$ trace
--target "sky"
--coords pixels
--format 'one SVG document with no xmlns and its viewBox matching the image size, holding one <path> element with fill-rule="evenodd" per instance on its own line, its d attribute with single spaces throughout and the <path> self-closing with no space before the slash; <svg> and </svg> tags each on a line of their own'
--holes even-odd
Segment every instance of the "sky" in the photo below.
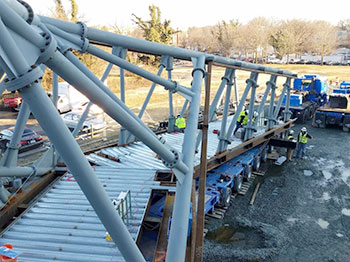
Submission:
<svg viewBox="0 0 350 262">
<path fill-rule="evenodd" d="M 174 0 L 170 1 L 166 0 L 99 0 L 95 1 L 91 0 L 76 0 L 79 7 L 79 14 L 82 15 L 89 26 L 96 25 L 116 25 L 121 28 L 127 28 L 133 26 L 132 17 L 133 13 L 145 20 L 149 19 L 149 13 L 148 6 L 154 4 L 160 8 L 162 15 L 162 20 L 166 19 L 171 20 L 171 24 L 172 28 L 185 29 L 192 26 L 198 26 L 215 25 L 218 21 L 235 19 L 242 23 L 246 23 L 253 18 L 260 16 L 275 19 L 289 19 L 318 20 L 325 20 L 335 25 L 342 19 L 350 19 L 350 0 L 334 0 L 330 1 L 310 0 L 294 0 L 290 1 L 280 0 L 244 0 L 240 1 L 232 0 Z M 27 0 L 35 12 L 44 15 L 49 15 L 54 6 L 54 0 Z M 70 8 L 68 0 L 62 0 L 68 10 Z"/>
</svg>

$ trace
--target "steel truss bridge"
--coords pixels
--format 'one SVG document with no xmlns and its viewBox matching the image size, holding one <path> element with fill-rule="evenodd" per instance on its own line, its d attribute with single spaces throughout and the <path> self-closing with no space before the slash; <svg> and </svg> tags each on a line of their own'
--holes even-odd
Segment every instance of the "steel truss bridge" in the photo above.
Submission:
<svg viewBox="0 0 350 262">
<path fill-rule="evenodd" d="M 210 122 L 216 119 L 216 112 L 220 98 L 225 92 L 225 100 L 219 135 L 214 138 L 216 149 L 208 163 L 209 168 L 218 165 L 243 150 L 263 142 L 270 137 L 288 129 L 291 125 L 289 107 L 291 80 L 297 76 L 291 72 L 235 60 L 218 56 L 150 42 L 92 28 L 81 22 L 73 23 L 36 15 L 28 4 L 22 1 L 0 0 L 0 81 L 0 95 L 4 90 L 20 92 L 23 102 L 16 123 L 13 136 L 0 163 L 0 177 L 7 181 L 18 177 L 41 176 L 54 169 L 59 157 L 63 160 L 100 220 L 113 239 L 123 258 L 127 261 L 146 261 L 123 221 L 115 210 L 100 181 L 74 138 L 88 113 L 89 107 L 85 110 L 77 128 L 71 133 L 63 122 L 55 107 L 58 94 L 58 75 L 91 100 L 89 105 L 95 104 L 102 108 L 109 116 L 121 125 L 119 144 L 124 145 L 137 141 L 159 156 L 164 167 L 172 170 L 177 177 L 176 192 L 172 222 L 168 244 L 166 261 L 185 261 L 185 255 L 191 194 L 194 172 L 199 173 L 199 165 L 195 164 L 196 151 L 201 150 L 201 161 L 206 163 L 208 129 Z M 173 131 L 174 123 L 173 95 L 176 93 L 185 98 L 182 114 L 188 109 L 187 127 L 178 147 L 171 146 L 149 129 L 141 119 L 151 98 L 156 85 L 163 86 L 169 93 L 169 131 Z M 19 143 L 31 111 L 52 143 L 50 149 L 31 166 L 17 166 Z M 125 104 L 125 92 L 124 69 L 149 80 L 153 83 L 138 115 L 134 114 Z M 158 73 L 154 74 L 125 60 L 128 51 L 161 57 Z M 192 81 L 189 87 L 172 80 L 173 59 L 190 61 L 192 65 Z M 109 63 L 101 79 L 94 74 L 73 54 L 73 50 L 93 55 Z M 245 129 L 244 141 L 235 147 L 230 146 L 238 117 L 249 97 L 249 119 Z M 251 72 L 237 105 L 236 112 L 231 118 L 228 113 L 231 93 L 235 92 L 237 98 L 236 73 L 241 70 Z M 117 97 L 113 92 L 104 85 L 113 65 L 120 68 L 121 98 Z M 225 71 L 214 98 L 210 100 L 209 96 L 212 78 L 211 73 L 213 66 L 224 67 Z M 53 70 L 53 100 L 48 97 L 41 85 L 41 80 L 45 70 Z M 270 75 L 270 79 L 266 84 L 266 89 L 258 108 L 255 103 L 258 76 L 262 74 Z M 256 109 L 260 117 L 269 96 L 269 107 L 266 126 L 257 127 L 258 120 L 253 121 L 253 113 Z M 199 129 L 198 117 L 201 104 L 201 96 L 203 89 L 206 95 L 205 99 L 204 120 Z M 277 77 L 285 79 L 279 100 L 275 97 Z M 286 93 L 286 109 L 283 114 L 283 124 L 277 121 L 278 113 Z M 0 195 L 3 207 L 11 193 L 1 184 Z M 100 45 L 111 47 L 111 53 L 101 49 Z M 167 72 L 167 78 L 160 77 L 164 68 Z M 253 134 L 255 130 L 263 130 L 257 135 Z M 206 172 L 206 166 L 201 172 Z"/>
</svg>

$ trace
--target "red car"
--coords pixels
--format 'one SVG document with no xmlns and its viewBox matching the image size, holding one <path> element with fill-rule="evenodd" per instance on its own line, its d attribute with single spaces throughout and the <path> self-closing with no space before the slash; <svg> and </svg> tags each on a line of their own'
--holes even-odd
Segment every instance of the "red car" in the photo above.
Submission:
<svg viewBox="0 0 350 262">
<path fill-rule="evenodd" d="M 20 97 L 18 93 L 7 93 L 9 94 L 4 94 L 2 99 L 2 103 L 4 107 L 10 108 L 15 111 L 19 111 L 20 106 L 22 102 L 22 98 Z"/>
</svg>

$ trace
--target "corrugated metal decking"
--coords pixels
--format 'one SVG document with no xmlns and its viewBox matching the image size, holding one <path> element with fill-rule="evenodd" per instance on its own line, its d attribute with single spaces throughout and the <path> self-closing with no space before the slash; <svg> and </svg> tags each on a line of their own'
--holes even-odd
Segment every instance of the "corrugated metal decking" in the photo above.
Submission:
<svg viewBox="0 0 350 262">
<path fill-rule="evenodd" d="M 0 239 L 0 244 L 12 243 L 16 250 L 22 253 L 17 261 L 29 262 L 34 261 L 82 261 L 86 262 L 93 261 L 125 261 L 113 243 L 105 240 L 105 229 L 72 176 L 68 174 L 62 178 L 59 182 L 10 228 L 6 231 Z M 114 147 L 101 150 L 102 152 L 119 158 L 121 162 L 116 162 L 99 156 L 95 153 L 88 156 L 89 160 L 99 165 L 95 167 L 96 175 L 104 186 L 111 200 L 117 198 L 120 192 L 130 189 L 132 200 L 132 216 L 128 228 L 134 239 L 137 237 L 149 198 L 151 190 L 155 188 L 166 188 L 159 185 L 159 182 L 153 181 L 156 170 L 165 168 L 161 161 L 156 158 L 154 153 L 142 143 L 137 142 L 127 147 Z M 218 143 L 217 135 L 211 131 L 220 128 L 221 120 L 210 123 L 208 141 L 208 158 L 214 157 Z M 180 151 L 184 135 L 180 133 L 162 134 L 167 145 Z M 233 148 L 241 143 L 241 139 L 234 139 L 228 148 Z M 199 165 L 200 157 L 200 152 L 195 157 L 195 165 Z M 260 134 L 265 131 L 261 129 L 255 134 Z"/>
</svg>

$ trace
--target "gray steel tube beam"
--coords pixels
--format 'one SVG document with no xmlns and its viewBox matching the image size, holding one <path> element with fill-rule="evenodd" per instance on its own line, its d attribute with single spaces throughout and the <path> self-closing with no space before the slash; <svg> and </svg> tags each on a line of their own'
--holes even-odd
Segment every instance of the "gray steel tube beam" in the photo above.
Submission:
<svg viewBox="0 0 350 262">
<path fill-rule="evenodd" d="M 217 108 L 218 103 L 222 93 L 228 81 L 229 81 L 229 77 L 232 73 L 233 69 L 226 69 L 225 72 L 224 76 L 220 79 L 222 80 L 215 96 L 210 106 L 209 117 L 209 121 L 213 121 L 214 119 L 215 112 Z"/>
<path fill-rule="evenodd" d="M 283 75 L 288 77 L 297 77 L 296 74 L 289 71 L 263 66 L 222 57 L 195 51 L 188 50 L 180 48 L 156 43 L 144 40 L 133 38 L 112 33 L 89 27 L 87 33 L 87 38 L 100 43 L 102 42 L 114 46 L 120 46 L 135 51 L 157 55 L 167 55 L 178 58 L 189 60 L 193 57 L 197 57 L 203 55 L 208 59 L 214 59 L 213 62 L 225 66 L 234 66 L 246 70 L 255 70 L 262 73 Z M 51 24 L 67 32 L 79 35 L 81 34 L 81 25 L 59 20 L 51 18 L 40 16 L 41 21 L 48 24 Z"/>
<path fill-rule="evenodd" d="M 255 100 L 256 88 L 258 87 L 257 83 L 258 73 L 255 73 L 254 83 L 252 85 L 250 97 L 249 109 L 248 120 L 247 124 L 245 128 L 245 135 L 244 139 L 246 140 L 251 138 L 253 134 L 253 124 L 254 108 Z"/>
<path fill-rule="evenodd" d="M 123 222 L 115 210 L 109 198 L 84 155 L 62 120 L 53 104 L 39 83 L 37 81 L 19 90 L 24 102 L 28 104 L 31 110 L 43 129 L 55 146 L 59 154 L 61 155 L 77 181 L 79 185 L 113 239 L 124 257 L 128 261 L 145 261 L 142 255 Z M 1 31 L 0 45 L 7 54 L 19 74 L 27 72 L 30 68 L 15 42 L 5 27 L 0 18 L 0 33 Z M 64 63 L 58 66 L 65 67 Z M 60 53 L 56 52 L 60 58 Z"/>
<path fill-rule="evenodd" d="M 188 105 L 189 101 L 186 99 L 183 105 L 180 115 L 183 116 L 184 116 L 185 113 Z"/>
<path fill-rule="evenodd" d="M 52 59 L 46 63 L 52 70 L 56 72 L 64 79 L 85 95 L 95 104 L 99 105 L 110 116 L 124 127 L 126 128 L 155 152 L 163 158 L 166 162 L 171 163 L 175 160 L 175 155 L 170 151 L 168 147 L 161 143 L 157 137 L 152 132 L 152 134 L 137 121 L 109 96 L 107 94 L 99 92 L 100 90 L 88 77 L 83 74 L 74 66 L 60 53 L 56 52 Z M 188 171 L 187 167 L 181 160 L 177 166 L 184 174 Z"/>
<path fill-rule="evenodd" d="M 218 151 L 219 152 L 223 151 L 224 149 L 226 137 L 226 127 L 227 123 L 228 111 L 230 100 L 231 92 L 233 83 L 232 82 L 232 76 L 233 72 L 232 70 L 228 80 L 226 90 L 225 100 L 223 113 L 223 117 L 221 122 L 221 126 L 220 133 L 218 137 L 219 140 Z"/>
<path fill-rule="evenodd" d="M 53 74 L 52 77 L 53 77 L 52 82 L 53 85 L 52 90 L 52 101 L 55 107 L 57 108 L 58 94 L 58 76 L 55 72 L 51 73 Z"/>
<path fill-rule="evenodd" d="M 41 176 L 45 174 L 51 170 L 51 168 L 36 168 L 31 166 L 21 167 L 11 166 L 13 167 L 0 167 L 0 177 L 25 177 L 33 175 L 37 176 Z"/>
<path fill-rule="evenodd" d="M 290 109 L 290 97 L 291 85 L 290 87 L 291 83 L 291 79 L 289 78 L 287 78 L 285 84 L 283 84 L 287 86 L 287 94 L 284 113 L 284 121 L 288 121 L 290 119 L 291 113 L 289 109 Z"/>
<path fill-rule="evenodd" d="M 260 118 L 261 113 L 264 108 L 268 95 L 270 92 L 271 87 L 268 83 L 264 94 L 264 95 L 260 104 L 257 111 L 258 115 L 255 119 L 254 124 L 253 126 L 256 127 Z M 272 75 L 271 77 L 273 77 Z"/>
<path fill-rule="evenodd" d="M 195 68 L 193 72 L 193 80 L 192 89 L 195 94 L 191 103 L 188 118 L 188 124 L 185 131 L 183 146 L 183 156 L 182 158 L 189 169 L 182 184 L 177 183 L 176 187 L 176 191 L 172 222 L 171 226 L 166 259 L 167 262 L 175 262 L 184 261 L 185 257 L 187 238 L 191 194 L 193 177 L 193 170 L 196 138 L 198 122 L 198 117 L 200 106 L 201 88 L 204 75 L 205 56 L 200 56 L 195 63 Z"/>
<path fill-rule="evenodd" d="M 279 113 L 283 100 L 285 93 L 287 89 L 287 85 L 283 85 L 283 88 L 279 99 L 275 109 L 274 112 L 274 116 L 273 114 L 274 119 L 277 119 Z"/>
<path fill-rule="evenodd" d="M 274 108 L 275 92 L 277 87 L 276 84 L 277 76 L 271 76 L 270 81 L 267 82 L 267 83 L 271 88 L 271 95 L 269 108 L 268 115 L 268 123 L 267 130 L 273 128 L 276 119 L 274 118 L 274 114 L 273 112 Z"/>
</svg>

